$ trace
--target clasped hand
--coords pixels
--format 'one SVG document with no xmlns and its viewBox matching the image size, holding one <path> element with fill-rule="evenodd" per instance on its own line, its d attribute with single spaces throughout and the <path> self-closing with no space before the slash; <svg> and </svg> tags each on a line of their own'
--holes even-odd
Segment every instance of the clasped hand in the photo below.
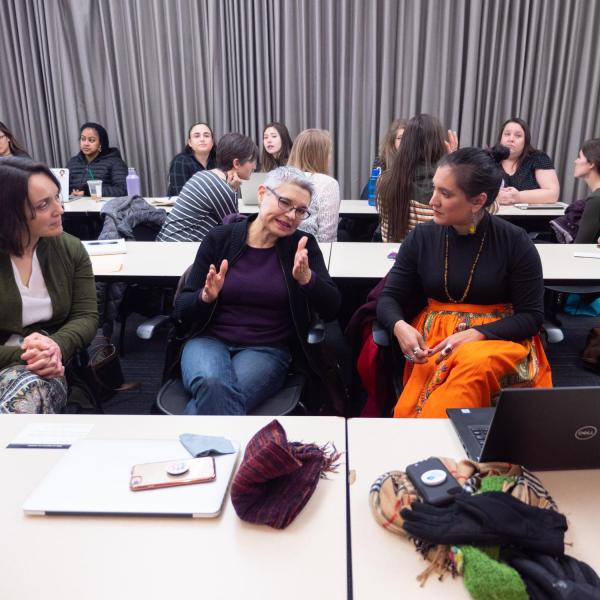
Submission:
<svg viewBox="0 0 600 600">
<path fill-rule="evenodd" d="M 55 341 L 48 337 L 36 332 L 24 338 L 21 347 L 24 351 L 20 358 L 27 363 L 27 369 L 32 372 L 41 377 L 48 378 L 56 378 L 64 375 L 64 366 L 62 362 L 62 356 L 60 348 Z"/>
<path fill-rule="evenodd" d="M 509 205 L 514 204 L 519 202 L 520 196 L 519 190 L 513 187 L 503 187 L 499 192 L 497 198 L 498 203 L 502 205 Z"/>
<path fill-rule="evenodd" d="M 406 359 L 417 364 L 421 364 L 426 363 L 429 358 L 439 353 L 436 362 L 440 362 L 464 343 L 483 340 L 485 336 L 475 329 L 468 329 L 452 334 L 431 348 L 427 346 L 420 332 L 405 321 L 398 321 L 394 327 L 394 334 Z"/>
</svg>

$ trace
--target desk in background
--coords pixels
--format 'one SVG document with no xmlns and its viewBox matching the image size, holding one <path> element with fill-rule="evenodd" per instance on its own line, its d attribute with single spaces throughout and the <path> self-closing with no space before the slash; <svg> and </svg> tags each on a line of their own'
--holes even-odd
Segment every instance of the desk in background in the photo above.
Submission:
<svg viewBox="0 0 600 600">
<path fill-rule="evenodd" d="M 200 242 L 133 242 L 127 241 L 127 254 L 99 256 L 91 257 L 94 274 L 98 281 L 142 281 L 150 283 L 166 283 L 176 284 L 181 275 L 194 261 Z M 328 266 L 331 252 L 331 243 L 318 243 L 327 266 Z"/>
<path fill-rule="evenodd" d="M 356 478 L 349 488 L 352 550 L 353 600 L 395 597 L 401 589 L 401 596 L 407 598 L 451 600 L 470 597 L 464 586 L 461 578 L 454 579 L 448 574 L 441 583 L 435 575 L 430 576 L 424 587 L 420 588 L 416 578 L 428 565 L 407 539 L 386 531 L 372 516 L 369 504 L 369 490 L 372 483 L 383 473 L 390 470 L 404 470 L 408 464 L 433 456 L 445 456 L 458 459 L 466 457 L 449 419 L 350 419 L 348 425 L 349 470 L 355 471 Z M 542 482 L 548 489 L 569 522 L 569 528 L 564 539 L 574 545 L 566 547 L 567 554 L 583 560 L 600 573 L 600 556 L 597 551 L 597 541 L 600 535 L 600 521 L 597 515 L 597 499 L 600 493 L 600 470 L 537 473 Z"/>
<path fill-rule="evenodd" d="M 540 255 L 545 283 L 549 285 L 568 285 L 583 284 L 596 285 L 600 284 L 600 259 L 574 257 L 575 253 L 592 253 L 600 256 L 600 250 L 594 244 L 539 244 L 535 246 Z M 345 242 L 336 242 L 332 244 L 329 272 L 333 279 L 379 279 L 387 274 L 393 264 L 393 259 L 387 258 L 390 252 L 396 252 L 401 244 Z"/>
<path fill-rule="evenodd" d="M 2 599 L 37 600 L 45 597 L 66 600 L 102 600 L 128 598 L 162 600 L 169 598 L 246 599 L 250 600 L 326 598 L 341 600 L 347 599 L 346 502 L 345 466 L 320 481 L 308 504 L 289 527 L 281 531 L 242 522 L 237 516 L 227 495 L 222 515 L 210 519 L 65 516 L 42 517 L 24 516 L 22 507 L 25 500 L 65 450 L 6 449 L 6 445 L 29 423 L 89 423 L 95 425 L 88 437 L 107 439 L 176 439 L 180 433 L 187 432 L 225 436 L 240 442 L 243 448 L 254 433 L 270 421 L 272 417 L 208 417 L 69 415 L 0 415 L 0 461 L 3 466 L 2 505 L 0 520 L 3 542 L 0 546 L 0 595 Z M 339 451 L 345 452 L 345 424 L 343 419 L 331 417 L 279 417 L 290 439 L 323 444 L 333 442 Z"/>
</svg>

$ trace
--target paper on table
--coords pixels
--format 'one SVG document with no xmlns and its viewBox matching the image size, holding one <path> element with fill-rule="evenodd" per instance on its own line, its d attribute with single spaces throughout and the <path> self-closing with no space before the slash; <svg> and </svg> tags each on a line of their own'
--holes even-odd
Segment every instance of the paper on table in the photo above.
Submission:
<svg viewBox="0 0 600 600">
<path fill-rule="evenodd" d="M 31 423 L 24 428 L 7 446 L 7 448 L 56 448 L 58 449 L 69 448 L 73 442 L 86 436 L 93 429 L 93 424 L 53 423 Z"/>
<path fill-rule="evenodd" d="M 600 259 L 600 252 L 595 253 L 587 252 L 575 252 L 573 256 L 576 257 L 591 258 Z"/>
<path fill-rule="evenodd" d="M 115 273 L 121 271 L 123 267 L 123 263 L 121 259 L 118 255 L 111 255 L 107 256 L 92 256 L 91 260 L 94 273 Z"/>
<path fill-rule="evenodd" d="M 174 206 L 178 197 L 166 197 L 162 198 L 159 197 L 155 198 L 150 198 L 146 200 L 153 206 L 159 207 L 162 206 Z"/>
</svg>

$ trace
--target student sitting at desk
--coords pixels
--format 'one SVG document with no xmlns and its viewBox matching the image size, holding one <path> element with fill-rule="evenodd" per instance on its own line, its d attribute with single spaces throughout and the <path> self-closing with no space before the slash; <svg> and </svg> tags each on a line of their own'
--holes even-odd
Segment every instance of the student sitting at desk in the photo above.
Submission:
<svg viewBox="0 0 600 600">
<path fill-rule="evenodd" d="M 531 143 L 531 134 L 528 124 L 520 118 L 511 118 L 503 123 L 499 134 L 498 143 L 508 148 L 510 153 L 508 157 L 500 161 L 504 177 L 504 185 L 498 195 L 498 204 L 533 203 L 552 203 L 558 200 L 560 189 L 558 178 L 551 159 L 547 154 L 534 148 Z"/>
<path fill-rule="evenodd" d="M 263 147 L 261 155 L 261 172 L 268 172 L 280 166 L 286 166 L 293 144 L 291 137 L 287 128 L 283 123 L 273 122 L 266 125 L 263 134 Z"/>
<path fill-rule="evenodd" d="M 586 199 L 583 213 L 579 221 L 575 243 L 595 243 L 600 233 L 600 138 L 585 141 L 575 161 L 574 177 L 584 180 L 590 193 Z"/>
<path fill-rule="evenodd" d="M 29 155 L 16 139 L 12 132 L 8 129 L 4 123 L 0 122 L 0 157 L 15 156 L 29 157 Z"/>
<path fill-rule="evenodd" d="M 102 180 L 102 195 L 106 197 L 115 197 L 127 195 L 126 179 L 128 174 L 128 169 L 118 149 L 110 147 L 108 135 L 104 127 L 96 123 L 89 122 L 83 124 L 80 129 L 80 152 L 69 160 L 67 166 L 69 170 L 69 186 L 70 194 L 77 196 L 90 196 L 87 181 Z"/>
<path fill-rule="evenodd" d="M 259 212 L 247 219 L 212 229 L 201 244 L 185 287 L 176 301 L 174 315 L 191 337 L 185 344 L 181 358 L 182 381 L 193 396 L 186 408 L 186 414 L 245 414 L 277 392 L 283 385 L 291 360 L 291 348 L 299 347 L 312 369 L 318 372 L 319 366 L 306 342 L 312 308 L 325 320 L 335 319 L 340 303 L 340 294 L 328 273 L 319 247 L 314 238 L 297 231 L 299 223 L 310 215 L 312 184 L 300 170 L 281 166 L 270 173 L 258 190 Z"/>
<path fill-rule="evenodd" d="M 432 179 L 437 163 L 447 152 L 455 150 L 458 146 L 456 134 L 449 130 L 447 141 L 440 122 L 436 117 L 426 114 L 419 114 L 409 120 L 404 131 L 401 144 L 391 164 L 380 178 L 377 191 L 377 205 L 380 218 L 382 241 L 387 242 L 400 242 L 418 223 L 430 220 L 433 215 L 429 202 L 433 190 Z"/>
<path fill-rule="evenodd" d="M 189 179 L 182 189 L 174 207 L 167 217 L 160 232 L 157 237 L 157 241 L 202 241 L 206 234 L 216 226 L 222 223 L 224 216 L 238 212 L 237 191 L 242 180 L 247 180 L 257 167 L 258 149 L 251 139 L 238 133 L 228 133 L 221 138 L 217 145 L 215 169 L 199 171 Z"/>
<path fill-rule="evenodd" d="M 298 168 L 307 174 L 314 188 L 314 195 L 311 207 L 311 217 L 301 224 L 299 228 L 304 231 L 313 234 L 319 242 L 333 242 L 337 240 L 337 231 L 339 218 L 340 200 L 340 191 L 338 181 L 329 175 L 332 156 L 332 146 L 331 137 L 328 131 L 320 129 L 308 129 L 301 132 L 296 138 L 288 161 L 288 165 Z"/>
<path fill-rule="evenodd" d="M 433 179 L 434 191 L 430 203 L 434 213 L 433 221 L 420 225 L 411 232 L 401 246 L 377 305 L 377 317 L 396 337 L 407 362 L 404 377 L 404 388 L 394 410 L 394 417 L 446 417 L 445 408 L 487 406 L 502 387 L 514 385 L 537 387 L 551 387 L 551 371 L 537 333 L 543 321 L 543 278 L 539 255 L 525 231 L 498 217 L 490 215 L 488 209 L 495 199 L 502 181 L 502 174 L 493 157 L 488 152 L 474 148 L 464 148 L 442 157 Z"/>
<path fill-rule="evenodd" d="M 20 158 L 5 158 L 0 161 L 0 258 L 0 386 L 0 412 L 35 413 L 58 413 L 67 403 L 67 383 L 65 377 L 65 367 L 76 350 L 85 347 L 95 335 L 97 326 L 96 290 L 89 256 L 79 240 L 63 232 L 61 218 L 63 211 L 57 180 L 46 166 Z"/>
<path fill-rule="evenodd" d="M 213 169 L 216 165 L 216 151 L 213 131 L 207 123 L 199 122 L 191 126 L 188 133 L 187 143 L 183 151 L 174 157 L 169 168 L 167 196 L 178 196 L 185 183 L 196 173 L 200 171 Z"/>
</svg>

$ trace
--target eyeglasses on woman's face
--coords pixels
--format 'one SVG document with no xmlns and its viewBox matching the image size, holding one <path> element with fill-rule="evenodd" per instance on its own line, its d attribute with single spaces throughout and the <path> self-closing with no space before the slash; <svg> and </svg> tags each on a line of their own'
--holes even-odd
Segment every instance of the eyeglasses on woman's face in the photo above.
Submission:
<svg viewBox="0 0 600 600">
<path fill-rule="evenodd" d="M 311 213 L 307 208 L 300 206 L 294 206 L 293 202 L 289 199 L 285 197 L 280 195 L 273 189 L 269 187 L 266 187 L 269 193 L 271 193 L 277 200 L 279 208 L 282 212 L 287 213 L 294 211 L 294 215 L 296 219 L 300 220 L 304 220 L 308 218 Z"/>
</svg>

